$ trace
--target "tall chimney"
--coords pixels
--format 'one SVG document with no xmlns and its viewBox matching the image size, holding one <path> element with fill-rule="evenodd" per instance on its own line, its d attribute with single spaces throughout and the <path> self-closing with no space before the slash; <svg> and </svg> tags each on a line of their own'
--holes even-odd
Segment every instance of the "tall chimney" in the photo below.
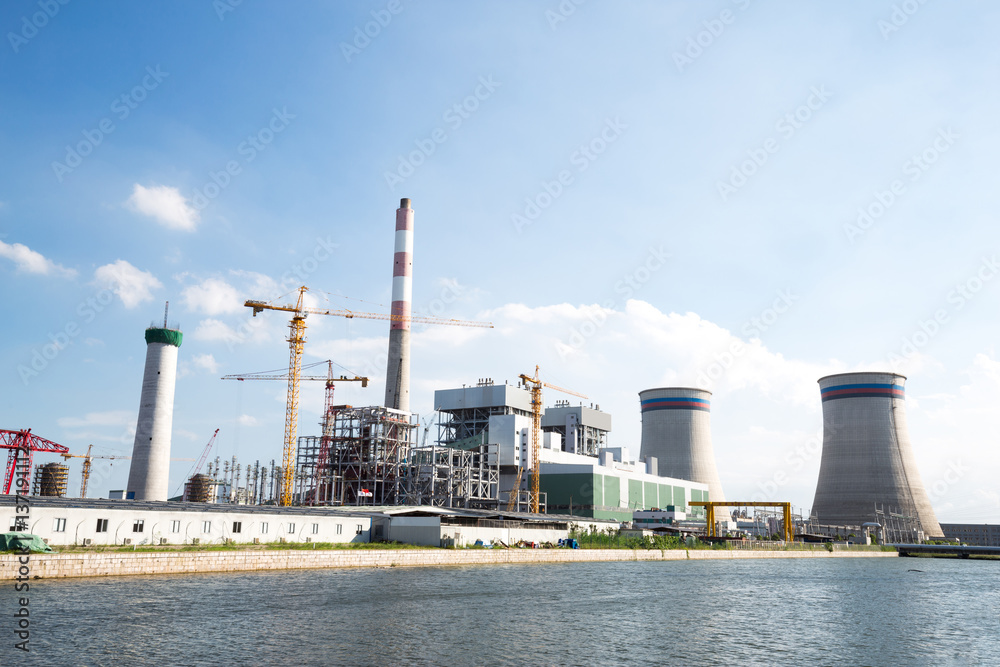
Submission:
<svg viewBox="0 0 1000 667">
<path fill-rule="evenodd" d="M 385 407 L 409 412 L 410 402 L 410 325 L 412 290 L 413 211 L 408 198 L 402 198 L 396 213 L 396 222 L 391 313 L 394 317 L 390 326 L 390 331 L 386 380 Z"/>
</svg>

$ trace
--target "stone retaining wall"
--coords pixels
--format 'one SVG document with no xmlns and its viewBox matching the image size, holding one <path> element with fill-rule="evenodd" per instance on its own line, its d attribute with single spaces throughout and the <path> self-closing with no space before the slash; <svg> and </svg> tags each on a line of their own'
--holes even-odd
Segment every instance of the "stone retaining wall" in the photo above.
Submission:
<svg viewBox="0 0 1000 667">
<path fill-rule="evenodd" d="M 533 549 L 460 550 L 428 549 L 424 550 L 280 550 L 259 550 L 204 552 L 126 552 L 39 554 L 30 554 L 28 566 L 31 578 L 48 578 L 251 571 L 320 568 L 477 565 L 615 561 L 695 560 L 704 559 L 896 557 L 896 552 L 762 551 L 682 550 L 603 550 Z M 17 555 L 0 555 L 0 580 L 14 580 L 22 566 Z"/>
</svg>

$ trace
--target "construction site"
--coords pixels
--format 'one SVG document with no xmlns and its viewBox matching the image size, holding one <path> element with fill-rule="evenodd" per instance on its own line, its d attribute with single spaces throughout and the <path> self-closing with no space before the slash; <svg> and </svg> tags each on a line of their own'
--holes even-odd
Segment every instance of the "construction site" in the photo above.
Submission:
<svg viewBox="0 0 1000 667">
<path fill-rule="evenodd" d="M 717 470 L 711 434 L 711 392 L 701 388 L 663 387 L 639 391 L 642 437 L 638 460 L 623 446 L 609 445 L 612 417 L 582 393 L 542 381 L 538 365 L 511 384 L 480 378 L 474 384 L 434 391 L 434 414 L 424 419 L 410 411 L 410 328 L 412 324 L 492 328 L 492 323 L 416 316 L 411 313 L 414 212 L 408 199 L 402 199 L 395 216 L 391 312 L 385 313 L 324 309 L 306 305 L 307 286 L 298 287 L 292 301 L 249 299 L 242 304 L 255 315 L 287 314 L 288 368 L 224 376 L 227 381 L 278 381 L 287 384 L 284 430 L 280 456 L 268 461 L 211 458 L 217 428 L 175 493 L 168 492 L 169 465 L 170 457 L 178 354 L 184 338 L 179 326 L 168 326 L 169 302 L 162 320 L 145 329 L 146 354 L 132 456 L 79 453 L 27 431 L 0 431 L 0 446 L 9 450 L 3 491 L 56 499 L 69 496 L 70 472 L 67 463 L 49 462 L 31 467 L 34 453 L 82 459 L 79 499 L 86 499 L 94 459 L 127 459 L 130 468 L 126 488 L 108 491 L 107 500 L 164 505 L 289 508 L 393 514 L 397 522 L 425 520 L 450 510 L 448 521 L 502 522 L 544 526 L 556 516 L 567 525 L 575 521 L 732 539 L 767 536 L 820 541 L 877 534 L 879 541 L 915 541 L 943 536 L 914 463 L 905 421 L 903 377 L 892 373 L 848 373 L 819 379 L 824 418 L 823 458 L 812 511 L 795 515 L 786 502 L 727 501 Z M 383 320 L 389 323 L 385 394 L 381 405 L 354 406 L 336 402 L 336 385 L 352 381 L 367 387 L 370 378 L 335 372 L 332 359 L 303 366 L 306 320 L 311 316 Z M 299 433 L 299 407 L 302 382 L 324 382 L 322 417 L 317 434 Z M 562 395 L 546 408 L 542 392 Z M 412 508 L 405 517 L 386 508 Z M 716 520 L 715 507 L 731 509 Z"/>
</svg>

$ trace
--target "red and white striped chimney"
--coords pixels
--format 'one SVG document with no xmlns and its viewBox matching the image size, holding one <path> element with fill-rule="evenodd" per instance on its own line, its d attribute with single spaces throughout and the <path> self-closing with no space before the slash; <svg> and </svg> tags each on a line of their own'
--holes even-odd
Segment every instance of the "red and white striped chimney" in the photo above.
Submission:
<svg viewBox="0 0 1000 667">
<path fill-rule="evenodd" d="M 408 412 L 410 403 L 410 325 L 412 290 L 413 212 L 408 198 L 402 198 L 396 213 L 396 222 L 391 313 L 395 317 L 391 322 L 390 331 L 386 380 L 385 407 L 392 408 Z"/>
</svg>

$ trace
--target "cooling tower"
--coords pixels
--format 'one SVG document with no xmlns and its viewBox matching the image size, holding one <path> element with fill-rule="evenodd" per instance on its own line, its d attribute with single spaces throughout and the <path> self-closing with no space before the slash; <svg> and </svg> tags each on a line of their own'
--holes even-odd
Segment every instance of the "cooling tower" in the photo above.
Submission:
<svg viewBox="0 0 1000 667">
<path fill-rule="evenodd" d="M 127 489 L 135 493 L 134 500 L 146 500 L 167 501 L 168 483 L 173 408 L 178 350 L 182 340 L 182 332 L 172 329 L 151 327 L 144 332 L 147 348 L 140 403 Z"/>
<path fill-rule="evenodd" d="M 391 311 L 394 318 L 391 322 L 390 330 L 384 407 L 408 411 L 410 402 L 410 324 L 412 289 L 413 211 L 408 198 L 402 198 L 396 213 L 396 218 Z"/>
<path fill-rule="evenodd" d="M 942 531 L 931 506 L 914 459 L 905 415 L 904 376 L 885 372 L 832 374 L 819 380 L 824 422 L 824 434 L 821 464 L 812 512 L 822 524 L 855 525 L 874 520 L 875 505 L 917 518 L 926 536 L 943 536 Z"/>
<path fill-rule="evenodd" d="M 710 431 L 710 391 L 688 388 L 659 388 L 645 390 L 639 393 L 641 409 L 642 427 L 640 458 L 648 460 L 650 456 L 657 458 L 658 474 L 662 476 L 705 483 L 709 486 L 709 498 L 713 501 L 725 500 L 716 467 Z"/>
</svg>

